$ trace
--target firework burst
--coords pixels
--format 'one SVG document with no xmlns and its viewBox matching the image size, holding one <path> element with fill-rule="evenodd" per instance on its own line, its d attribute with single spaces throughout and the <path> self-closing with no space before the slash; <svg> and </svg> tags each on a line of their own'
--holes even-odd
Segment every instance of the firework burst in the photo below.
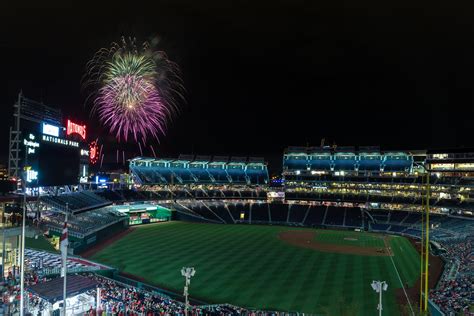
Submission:
<svg viewBox="0 0 474 316">
<path fill-rule="evenodd" d="M 177 112 L 179 100 L 183 100 L 183 88 L 178 73 L 178 67 L 173 62 L 169 61 L 165 53 L 160 51 L 156 51 L 146 42 L 139 49 L 135 44 L 135 40 L 122 38 L 121 44 L 114 43 L 110 49 L 102 49 L 98 51 L 92 60 L 88 63 L 85 83 L 86 87 L 92 86 L 96 88 L 93 94 L 93 104 L 92 113 L 97 113 L 100 121 L 119 140 L 127 141 L 130 136 L 136 141 L 142 140 L 144 144 L 148 137 L 158 138 L 165 134 L 167 125 L 172 117 Z"/>
</svg>

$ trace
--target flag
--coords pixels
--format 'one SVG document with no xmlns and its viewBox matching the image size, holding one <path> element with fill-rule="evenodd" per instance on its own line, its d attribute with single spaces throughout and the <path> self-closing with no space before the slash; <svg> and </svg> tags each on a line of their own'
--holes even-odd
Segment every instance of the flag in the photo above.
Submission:
<svg viewBox="0 0 474 316">
<path fill-rule="evenodd" d="M 68 236 L 67 221 L 65 221 L 62 233 L 60 240 L 60 248 L 62 259 L 62 264 L 61 277 L 64 277 L 66 271 L 67 255 L 68 240 Z"/>
</svg>

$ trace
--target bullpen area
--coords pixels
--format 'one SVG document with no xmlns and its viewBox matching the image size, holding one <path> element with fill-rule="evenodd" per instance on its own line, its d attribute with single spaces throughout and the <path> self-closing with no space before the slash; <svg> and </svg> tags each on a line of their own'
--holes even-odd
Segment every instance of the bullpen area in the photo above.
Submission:
<svg viewBox="0 0 474 316">
<path fill-rule="evenodd" d="M 419 255 L 410 242 L 403 237 L 382 235 L 363 232 L 322 230 L 276 226 L 203 224 L 182 222 L 168 222 L 135 227 L 131 232 L 92 253 L 92 259 L 117 268 L 122 272 L 150 284 L 181 293 L 185 282 L 179 270 L 185 266 L 193 266 L 197 274 L 191 279 L 190 296 L 211 303 L 227 303 L 250 308 L 335 315 L 374 315 L 377 311 L 378 297 L 371 287 L 372 280 L 384 280 L 390 285 L 384 295 L 384 315 L 398 315 L 409 310 L 406 298 L 398 299 L 401 287 L 413 287 L 420 276 Z M 412 302 L 415 311 L 417 306 Z"/>
</svg>

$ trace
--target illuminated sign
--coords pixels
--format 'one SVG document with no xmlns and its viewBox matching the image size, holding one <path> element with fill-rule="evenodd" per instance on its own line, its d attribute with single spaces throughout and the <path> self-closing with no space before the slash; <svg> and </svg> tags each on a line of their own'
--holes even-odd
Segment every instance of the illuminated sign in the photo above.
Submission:
<svg viewBox="0 0 474 316">
<path fill-rule="evenodd" d="M 24 145 L 28 147 L 33 147 L 33 148 L 37 147 L 35 148 L 39 147 L 39 143 L 29 140 L 24 139 Z"/>
<path fill-rule="evenodd" d="M 98 159 L 99 151 L 99 149 L 96 141 L 94 141 L 90 143 L 89 150 L 89 157 L 91 164 L 93 164 L 97 163 Z"/>
<path fill-rule="evenodd" d="M 80 135 L 84 141 L 86 138 L 86 125 L 80 125 L 73 122 L 69 120 L 67 120 L 67 128 L 66 133 L 67 135 L 76 134 Z"/>
<path fill-rule="evenodd" d="M 26 180 L 27 182 L 31 182 L 38 179 L 38 172 L 32 169 L 30 168 L 32 167 L 27 167 L 26 174 Z"/>
<path fill-rule="evenodd" d="M 36 148 L 37 148 L 41 145 L 37 142 L 33 140 L 35 140 L 35 136 L 33 134 L 29 134 L 29 135 L 28 139 L 24 139 L 24 145 L 25 145 L 27 150 L 27 154 L 33 154 L 36 152 Z"/>
<path fill-rule="evenodd" d="M 89 150 L 81 149 L 81 153 L 80 151 L 81 156 L 89 156 Z"/>
<path fill-rule="evenodd" d="M 42 129 L 42 133 L 48 135 L 52 136 L 59 137 L 59 127 L 50 124 L 44 123 L 43 124 Z"/>
<path fill-rule="evenodd" d="M 78 147 L 79 147 L 79 143 L 78 142 L 60 138 L 46 135 L 43 135 L 42 138 L 43 141 L 59 144 L 67 146 Z"/>
</svg>

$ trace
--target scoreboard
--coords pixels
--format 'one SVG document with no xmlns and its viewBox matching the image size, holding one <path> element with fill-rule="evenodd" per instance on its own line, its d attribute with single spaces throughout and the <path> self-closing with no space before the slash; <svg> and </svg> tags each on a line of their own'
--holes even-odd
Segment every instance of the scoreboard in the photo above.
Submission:
<svg viewBox="0 0 474 316">
<path fill-rule="evenodd" d="M 36 187 L 70 185 L 78 184 L 80 179 L 86 177 L 88 173 L 89 149 L 86 141 L 86 130 L 85 126 L 73 123 L 69 119 L 65 127 L 59 126 L 45 122 L 39 124 L 31 125 L 27 128 L 22 130 L 23 142 L 26 152 L 26 160 L 24 166 L 26 174 L 26 184 L 30 187 Z"/>
</svg>

